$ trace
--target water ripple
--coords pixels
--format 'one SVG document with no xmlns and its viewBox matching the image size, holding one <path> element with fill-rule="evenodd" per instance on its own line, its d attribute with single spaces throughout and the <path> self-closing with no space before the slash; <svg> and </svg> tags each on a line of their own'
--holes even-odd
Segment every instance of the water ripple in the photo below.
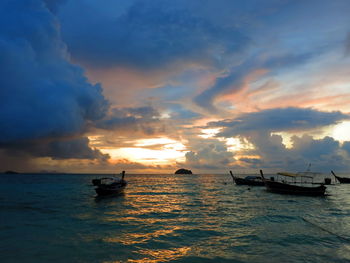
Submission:
<svg viewBox="0 0 350 263">
<path fill-rule="evenodd" d="M 350 262 L 350 244 L 343 238 L 350 238 L 350 185 L 331 186 L 329 190 L 330 196 L 321 198 L 286 196 L 269 193 L 262 187 L 244 187 L 233 185 L 229 175 L 197 175 L 185 176 L 163 175 L 129 175 L 129 184 L 124 195 L 111 198 L 95 198 L 93 189 L 89 184 L 94 175 L 28 175 L 21 186 L 20 174 L 13 177 L 0 176 L 0 210 L 1 214 L 0 239 L 0 251 L 3 262 L 106 262 L 289 262 Z"/>
</svg>

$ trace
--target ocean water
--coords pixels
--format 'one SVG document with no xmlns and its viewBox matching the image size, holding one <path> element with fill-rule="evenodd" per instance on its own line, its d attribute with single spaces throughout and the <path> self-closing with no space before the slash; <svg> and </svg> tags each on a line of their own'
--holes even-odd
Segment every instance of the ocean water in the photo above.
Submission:
<svg viewBox="0 0 350 263">
<path fill-rule="evenodd" d="M 123 195 L 106 198 L 97 198 L 90 181 L 99 175 L 55 174 L 20 174 L 16 175 L 0 175 L 0 262 L 40 263 L 45 262 L 99 262 L 103 263 L 122 262 L 313 262 L 350 262 L 350 184 L 328 186 L 327 191 L 329 195 L 325 197 L 305 197 L 277 194 L 266 192 L 264 187 L 235 186 L 229 175 L 126 175 L 129 184 Z"/>
</svg>

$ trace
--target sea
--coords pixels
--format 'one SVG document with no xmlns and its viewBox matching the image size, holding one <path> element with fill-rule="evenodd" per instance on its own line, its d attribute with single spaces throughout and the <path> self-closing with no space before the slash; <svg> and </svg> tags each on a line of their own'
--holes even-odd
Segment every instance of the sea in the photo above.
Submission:
<svg viewBox="0 0 350 263">
<path fill-rule="evenodd" d="M 1 174 L 0 179 L 0 262 L 5 263 L 89 262 L 104 263 L 129 262 L 270 262 L 350 262 L 350 184 L 331 185 L 327 187 L 327 197 L 307 197 L 275 194 L 266 191 L 264 187 L 236 186 L 228 174 L 184 175 L 156 174 L 125 174 L 128 185 L 122 195 L 104 198 L 97 198 L 91 180 L 105 175 L 79 174 Z"/>
</svg>

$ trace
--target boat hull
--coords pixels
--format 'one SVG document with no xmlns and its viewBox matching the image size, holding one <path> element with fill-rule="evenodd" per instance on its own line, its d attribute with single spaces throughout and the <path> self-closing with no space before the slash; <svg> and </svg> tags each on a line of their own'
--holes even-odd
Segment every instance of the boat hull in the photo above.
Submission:
<svg viewBox="0 0 350 263">
<path fill-rule="evenodd" d="M 326 186 L 322 185 L 315 187 L 308 187 L 293 185 L 279 182 L 271 181 L 267 181 L 266 179 L 265 184 L 268 191 L 283 194 L 299 195 L 312 196 L 324 196 L 325 194 Z"/>
<path fill-rule="evenodd" d="M 347 178 L 335 176 L 336 179 L 341 183 L 345 183 L 350 184 L 350 178 Z"/>
<path fill-rule="evenodd" d="M 99 187 L 95 189 L 96 192 L 98 196 L 104 196 L 113 195 L 117 195 L 123 193 L 125 186 L 123 187 Z"/>
<path fill-rule="evenodd" d="M 238 185 L 242 185 L 259 186 L 264 186 L 265 184 L 262 180 L 261 182 L 259 181 L 252 180 L 241 178 L 234 178 L 235 183 Z"/>
</svg>

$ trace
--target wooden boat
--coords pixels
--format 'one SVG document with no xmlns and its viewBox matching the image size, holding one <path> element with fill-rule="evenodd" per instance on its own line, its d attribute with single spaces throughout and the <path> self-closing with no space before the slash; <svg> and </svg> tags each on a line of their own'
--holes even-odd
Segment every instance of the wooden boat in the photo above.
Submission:
<svg viewBox="0 0 350 263">
<path fill-rule="evenodd" d="M 302 178 L 313 178 L 310 176 L 300 174 L 284 173 L 279 173 L 279 175 L 286 176 L 290 176 L 296 178 L 300 178 L 299 182 L 293 181 L 295 182 L 287 182 L 283 180 L 281 181 L 275 181 L 274 177 L 269 178 L 271 179 L 266 179 L 263 174 L 263 170 L 259 170 L 262 177 L 266 187 L 268 191 L 283 194 L 299 195 L 314 196 L 324 196 L 326 188 L 323 183 L 316 185 L 318 186 L 313 186 L 314 183 L 308 184 L 302 183 Z"/>
<path fill-rule="evenodd" d="M 260 176 L 247 176 L 244 178 L 239 178 L 234 176 L 231 170 L 230 173 L 230 174 L 234 181 L 237 185 L 242 185 L 259 186 L 264 186 L 265 184 Z"/>
<path fill-rule="evenodd" d="M 124 180 L 125 175 L 125 171 L 122 172 L 122 177 L 121 179 L 113 177 L 106 177 L 98 179 L 93 179 L 92 181 L 93 185 L 97 186 L 97 188 L 95 188 L 95 190 L 98 196 L 102 196 L 115 195 L 122 193 L 125 188 L 127 185 L 127 181 Z"/>
<path fill-rule="evenodd" d="M 350 178 L 342 177 L 337 176 L 332 170 L 331 172 L 336 179 L 341 183 L 350 183 Z"/>
</svg>

